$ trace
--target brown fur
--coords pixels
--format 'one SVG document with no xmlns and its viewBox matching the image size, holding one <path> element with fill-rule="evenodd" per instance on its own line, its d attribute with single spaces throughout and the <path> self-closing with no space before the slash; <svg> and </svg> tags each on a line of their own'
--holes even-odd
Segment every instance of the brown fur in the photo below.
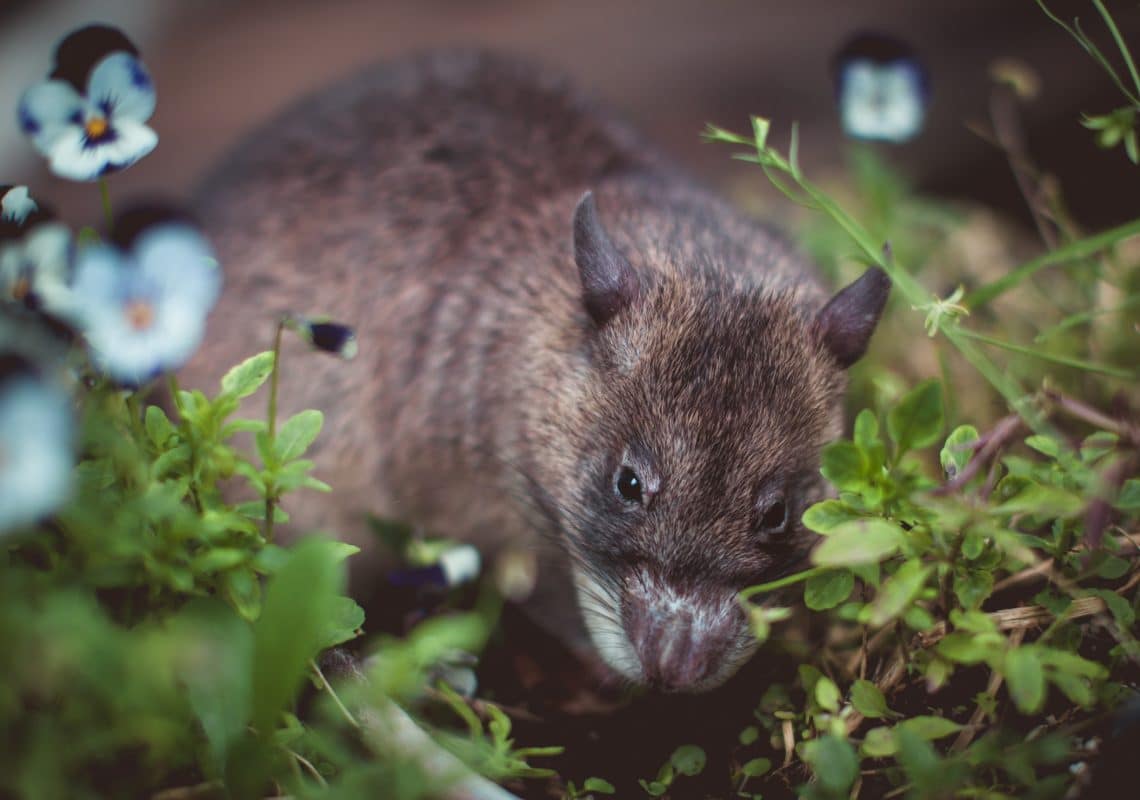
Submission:
<svg viewBox="0 0 1140 800">
<path fill-rule="evenodd" d="M 365 512 L 413 520 L 429 532 L 472 540 L 491 553 L 505 545 L 542 547 L 544 574 L 532 610 L 572 642 L 585 647 L 581 622 L 570 596 L 567 565 L 574 561 L 609 587 L 619 587 L 630 564 L 646 565 L 675 585 L 734 589 L 790 569 L 804 542 L 798 533 L 769 542 L 756 534 L 756 493 L 776 485 L 787 488 L 794 517 L 819 493 L 818 448 L 838 433 L 844 374 L 813 326 L 826 297 L 808 268 L 777 238 L 669 168 L 638 139 L 532 65 L 474 53 L 450 53 L 385 65 L 298 105 L 252 138 L 207 182 L 198 199 L 226 273 L 227 284 L 203 349 L 185 371 L 185 381 L 210 386 L 228 366 L 271 343 L 275 315 L 286 310 L 327 314 L 357 327 L 361 353 L 353 363 L 302 355 L 299 342 L 285 346 L 281 414 L 313 406 L 326 412 L 326 429 L 316 445 L 317 474 L 335 488 L 332 497 L 298 496 L 289 509 L 298 527 L 357 534 Z M 570 215 L 585 190 L 594 190 L 600 219 L 639 277 L 638 297 L 599 329 L 586 313 L 570 235 Z M 611 477 L 626 455 L 660 479 L 660 491 L 647 511 L 615 503 Z"/>
</svg>

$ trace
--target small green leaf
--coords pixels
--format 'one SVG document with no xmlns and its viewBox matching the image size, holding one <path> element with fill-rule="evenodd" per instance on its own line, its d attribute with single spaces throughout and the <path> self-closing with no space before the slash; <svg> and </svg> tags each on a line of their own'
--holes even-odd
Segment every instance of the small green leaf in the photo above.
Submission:
<svg viewBox="0 0 1140 800">
<path fill-rule="evenodd" d="M 841 694 L 836 684 L 830 678 L 822 677 L 815 683 L 814 693 L 816 701 L 822 709 L 832 712 L 838 711 Z"/>
<path fill-rule="evenodd" d="M 804 597 L 806 606 L 813 610 L 824 610 L 832 608 L 847 599 L 854 586 L 854 577 L 850 571 L 845 569 L 827 571 L 822 574 L 813 576 L 805 582 Z"/>
<path fill-rule="evenodd" d="M 702 748 L 694 745 L 684 745 L 677 748 L 670 757 L 670 762 L 680 774 L 694 776 L 699 774 L 704 770 L 707 760 L 705 752 Z"/>
<path fill-rule="evenodd" d="M 350 597 L 341 596 L 336 598 L 334 602 L 331 615 L 325 620 L 320 637 L 319 650 L 325 650 L 356 638 L 359 634 L 359 629 L 364 625 L 365 615 L 363 609 Z"/>
<path fill-rule="evenodd" d="M 169 420 L 162 408 L 156 405 L 148 405 L 145 412 L 145 427 L 148 435 L 153 445 L 161 450 L 167 447 L 170 439 L 177 435 L 177 430 Z"/>
<path fill-rule="evenodd" d="M 639 783 L 645 792 L 652 797 L 660 797 L 667 791 L 668 787 L 664 784 L 658 781 L 647 781 L 644 779 L 639 779 Z"/>
<path fill-rule="evenodd" d="M 952 480 L 966 467 L 973 455 L 973 449 L 972 444 L 978 440 L 979 436 L 977 429 L 971 425 L 960 425 L 949 436 L 940 452 L 940 463 L 947 477 Z"/>
<path fill-rule="evenodd" d="M 880 718 L 888 716 L 891 712 L 888 707 L 884 696 L 877 686 L 873 682 L 861 679 L 855 681 L 851 689 L 850 695 L 852 704 L 859 713 L 868 718 Z"/>
<path fill-rule="evenodd" d="M 951 720 L 936 716 L 917 716 L 903 721 L 896 726 L 897 729 L 904 730 L 925 740 L 934 740 L 939 739 L 962 730 L 962 725 Z"/>
<path fill-rule="evenodd" d="M 927 565 L 916 559 L 905 561 L 885 582 L 872 603 L 869 622 L 875 626 L 882 626 L 902 613 L 921 591 L 933 569 L 932 565 Z"/>
<path fill-rule="evenodd" d="M 1124 511 L 1140 511 L 1140 478 L 1133 478 L 1124 482 L 1114 505 L 1118 508 Z"/>
<path fill-rule="evenodd" d="M 1088 594 L 1099 598 L 1104 602 L 1119 626 L 1125 630 L 1130 630 L 1136 620 L 1136 615 L 1131 604 L 1125 598 L 1110 590 L 1104 589 L 1089 590 Z"/>
<path fill-rule="evenodd" d="M 755 726 L 748 726 L 739 734 L 738 741 L 743 746 L 749 745 L 757 741 L 759 737 L 759 729 Z"/>
<path fill-rule="evenodd" d="M 821 454 L 821 474 L 839 489 L 854 491 L 861 487 L 866 481 L 869 466 L 864 455 L 854 443 L 849 441 L 837 441 L 826 446 Z"/>
<path fill-rule="evenodd" d="M 323 424 L 323 415 L 320 411 L 313 409 L 308 409 L 298 413 L 283 423 L 277 432 L 274 442 L 274 448 L 279 463 L 285 463 L 301 456 L 315 439 L 319 433 Z"/>
<path fill-rule="evenodd" d="M 905 395 L 889 413 L 887 419 L 888 432 L 895 445 L 895 459 L 912 449 L 927 447 L 937 441 L 943 426 L 943 411 L 941 386 L 938 380 L 930 380 L 920 384 Z"/>
<path fill-rule="evenodd" d="M 867 732 L 859 749 L 864 755 L 874 758 L 880 758 L 892 755 L 897 751 L 897 743 L 893 729 L 886 727 L 876 727 Z"/>
<path fill-rule="evenodd" d="M 604 779 L 594 777 L 590 777 L 585 780 L 583 784 L 583 789 L 588 792 L 611 795 L 615 794 L 616 790 L 614 786 Z"/>
<path fill-rule="evenodd" d="M 814 504 L 805 511 L 802 517 L 802 522 L 804 526 L 813 531 L 820 533 L 829 533 L 836 527 L 845 522 L 860 519 L 862 515 L 857 513 L 840 500 L 829 499 Z"/>
<path fill-rule="evenodd" d="M 741 774 L 748 777 L 757 777 L 766 773 L 771 769 L 772 763 L 768 758 L 755 758 L 742 765 L 740 769 Z"/>
<path fill-rule="evenodd" d="M 1000 643 L 995 643 L 991 638 L 976 634 L 961 631 L 957 631 L 948 635 L 938 643 L 937 648 L 938 653 L 949 660 L 964 664 L 973 664 L 982 662 L 995 656 L 995 646 L 1000 648 Z"/>
<path fill-rule="evenodd" d="M 1059 487 L 1051 486 L 1035 483 L 1029 483 L 1016 494 L 993 509 L 998 514 L 1027 513 L 1043 517 L 1073 517 L 1078 515 L 1084 510 L 1085 504 L 1080 496 Z"/>
<path fill-rule="evenodd" d="M 1059 442 L 1052 437 L 1038 434 L 1029 436 L 1025 440 L 1026 445 L 1040 453 L 1050 458 L 1056 459 L 1061 451 L 1061 446 Z"/>
<path fill-rule="evenodd" d="M 845 523 L 835 528 L 812 553 L 811 560 L 816 565 L 837 567 L 879 562 L 894 554 L 902 544 L 904 533 L 898 525 L 882 518 L 868 518 Z"/>
<path fill-rule="evenodd" d="M 850 743 L 831 734 L 827 734 L 819 738 L 806 742 L 803 747 L 803 758 L 810 766 L 822 785 L 832 793 L 846 793 L 858 774 L 858 757 Z"/>
<path fill-rule="evenodd" d="M 954 593 L 965 610 L 976 610 L 993 591 L 993 571 L 985 569 L 963 569 L 955 572 L 953 583 Z"/>
<path fill-rule="evenodd" d="M 1030 645 L 1012 648 L 1006 655 L 1003 667 L 1003 673 L 1008 685 L 1010 694 L 1018 708 L 1023 714 L 1035 714 L 1042 708 L 1045 698 L 1045 673 L 1035 648 Z"/>
<path fill-rule="evenodd" d="M 222 393 L 237 398 L 244 398 L 254 393 L 268 378 L 272 372 L 273 362 L 273 354 L 270 350 L 250 357 L 227 372 L 221 382 Z"/>
</svg>

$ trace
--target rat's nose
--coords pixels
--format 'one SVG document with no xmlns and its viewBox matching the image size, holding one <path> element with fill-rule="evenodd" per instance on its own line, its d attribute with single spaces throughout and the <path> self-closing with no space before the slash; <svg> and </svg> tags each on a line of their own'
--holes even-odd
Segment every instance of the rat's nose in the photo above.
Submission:
<svg viewBox="0 0 1140 800">
<path fill-rule="evenodd" d="M 706 598 L 699 593 L 679 593 L 668 585 L 652 580 L 633 581 L 623 604 L 623 621 L 626 633 L 641 663 L 644 682 L 668 692 L 695 691 L 705 688 L 710 680 L 720 675 L 732 651 L 736 650 L 747 620 L 729 593 L 715 592 Z"/>
</svg>

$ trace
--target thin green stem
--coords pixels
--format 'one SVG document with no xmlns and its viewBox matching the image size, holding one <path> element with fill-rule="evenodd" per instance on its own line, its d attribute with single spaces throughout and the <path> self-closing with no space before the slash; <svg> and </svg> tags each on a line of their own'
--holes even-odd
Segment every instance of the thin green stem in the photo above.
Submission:
<svg viewBox="0 0 1140 800">
<path fill-rule="evenodd" d="M 799 572 L 795 573 L 773 581 L 748 587 L 739 593 L 741 600 L 747 600 L 756 595 L 777 590 L 809 579 L 835 569 L 834 567 L 826 567 L 818 566 Z"/>
<path fill-rule="evenodd" d="M 1134 379 L 1138 377 L 1133 371 L 1117 367 L 1087 361 L 1082 359 L 1046 353 L 1014 343 L 1001 340 L 959 327 L 957 333 L 959 335 L 1026 356 L 1066 366 L 1128 380 Z"/>
<path fill-rule="evenodd" d="M 271 448 L 275 439 L 278 401 L 280 362 L 280 354 L 285 323 L 285 318 L 278 321 L 274 342 L 267 417 L 267 433 Z M 276 486 L 266 486 L 265 507 L 265 535 L 266 541 L 272 542 L 274 534 L 274 515 L 276 500 Z"/>
<path fill-rule="evenodd" d="M 1100 0 L 1092 0 L 1094 4 L 1112 35 L 1115 42 L 1128 69 L 1131 78 L 1136 89 L 1140 94 L 1140 78 L 1130 52 L 1114 20 Z"/>
<path fill-rule="evenodd" d="M 100 178 L 98 182 L 100 189 L 102 207 L 108 231 L 112 227 L 114 218 L 111 201 L 108 182 L 106 178 Z"/>
<path fill-rule="evenodd" d="M 358 730 L 361 726 L 359 722 L 343 703 L 314 660 L 310 660 L 310 667 L 318 681 L 322 689 L 326 691 L 347 721 Z"/>
<path fill-rule="evenodd" d="M 977 289 L 966 296 L 962 302 L 968 309 L 975 309 L 988 303 L 1042 269 L 1054 265 L 1088 257 L 1115 244 L 1124 239 L 1140 234 L 1140 218 L 1083 239 L 1072 242 L 1035 258 L 1017 267 L 998 279 Z"/>
</svg>

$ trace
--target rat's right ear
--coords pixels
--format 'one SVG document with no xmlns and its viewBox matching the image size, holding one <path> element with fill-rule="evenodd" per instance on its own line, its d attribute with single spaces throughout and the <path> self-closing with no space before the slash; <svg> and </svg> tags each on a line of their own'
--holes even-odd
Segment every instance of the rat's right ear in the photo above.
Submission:
<svg viewBox="0 0 1140 800">
<path fill-rule="evenodd" d="M 639 284 L 637 276 L 631 264 L 617 249 L 598 219 L 596 206 L 592 192 L 586 192 L 577 204 L 573 217 L 573 247 L 575 261 L 578 267 L 583 291 L 583 300 L 586 310 L 597 325 L 601 328 L 617 313 L 631 304 L 638 294 Z"/>
<path fill-rule="evenodd" d="M 890 279 L 882 269 L 871 266 L 856 280 L 833 296 L 819 313 L 815 323 L 817 334 L 827 349 L 842 368 L 846 369 L 856 362 L 865 352 L 888 297 L 891 284 Z"/>
</svg>

